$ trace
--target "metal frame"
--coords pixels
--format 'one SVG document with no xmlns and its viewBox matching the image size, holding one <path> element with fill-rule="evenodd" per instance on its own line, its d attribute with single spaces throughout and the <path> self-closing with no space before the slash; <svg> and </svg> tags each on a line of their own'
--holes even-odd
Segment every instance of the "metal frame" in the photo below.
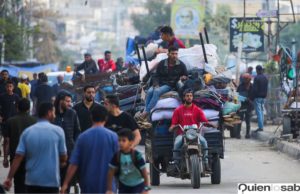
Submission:
<svg viewBox="0 0 300 194">
<path fill-rule="evenodd" d="M 295 96 L 294 96 L 296 104 L 296 108 L 294 109 L 289 108 L 291 109 L 282 110 L 282 113 L 286 114 L 287 113 L 293 114 L 293 112 L 296 112 L 295 119 L 295 131 L 299 131 L 300 129 L 299 122 L 300 122 L 299 118 L 300 119 L 298 114 L 300 107 L 298 107 L 298 97 L 300 97 L 300 93 L 298 92 L 299 86 L 298 82 L 300 77 L 300 70 L 297 65 L 297 57 L 296 50 L 294 47 L 293 49 L 288 51 L 288 48 L 282 45 L 280 45 L 282 50 L 281 56 L 281 60 L 285 60 L 284 61 L 280 61 L 280 70 L 284 64 L 286 66 L 285 61 L 287 57 L 291 59 L 292 59 L 292 66 L 295 70 L 296 75 L 293 81 L 294 81 L 293 88 L 295 88 Z M 287 94 L 285 90 L 284 91 L 283 83 L 286 82 L 288 83 L 286 76 L 287 76 L 288 70 L 286 67 L 286 71 L 284 74 L 281 70 L 280 75 L 282 90 L 283 90 L 285 94 Z M 300 135 L 297 137 L 300 138 Z"/>
<path fill-rule="evenodd" d="M 268 48 L 270 48 L 269 51 L 271 51 L 271 39 L 276 38 L 275 41 L 274 50 L 276 54 L 277 46 L 280 45 L 280 32 L 291 23 L 296 23 L 296 19 L 295 15 L 300 15 L 300 14 L 295 14 L 293 0 L 289 0 L 291 6 L 292 12 L 291 14 L 285 13 L 280 13 L 280 1 L 282 0 L 277 0 L 277 21 L 273 21 L 269 18 L 265 21 L 263 21 L 263 22 L 268 24 L 269 28 L 268 29 L 268 33 L 264 33 L 264 35 L 268 37 Z M 293 16 L 293 21 L 290 22 L 286 21 L 281 21 L 280 18 L 281 15 L 289 15 Z M 277 27 L 276 32 L 275 34 L 272 34 L 271 29 L 271 27 L 270 27 L 272 23 L 277 23 Z M 244 0 L 244 15 L 243 13 L 244 21 L 246 18 L 246 0 Z M 249 54 L 245 53 L 246 55 L 245 59 L 246 58 L 250 60 L 256 60 L 256 58 L 248 58 L 247 55 Z M 269 0 L 264 0 L 268 3 Z M 268 60 L 269 58 L 271 56 L 268 56 Z M 242 27 L 244 28 L 244 24 Z M 243 41 L 243 37 L 242 35 L 242 39 Z M 247 63 L 246 64 L 247 66 Z"/>
</svg>

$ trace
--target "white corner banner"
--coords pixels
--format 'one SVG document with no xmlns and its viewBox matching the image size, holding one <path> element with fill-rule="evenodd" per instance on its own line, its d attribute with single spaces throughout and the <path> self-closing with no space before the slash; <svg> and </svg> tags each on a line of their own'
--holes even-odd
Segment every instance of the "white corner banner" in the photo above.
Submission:
<svg viewBox="0 0 300 194">
<path fill-rule="evenodd" d="M 300 183 L 239 183 L 237 187 L 238 190 L 238 194 L 299 194 L 300 192 Z"/>
</svg>

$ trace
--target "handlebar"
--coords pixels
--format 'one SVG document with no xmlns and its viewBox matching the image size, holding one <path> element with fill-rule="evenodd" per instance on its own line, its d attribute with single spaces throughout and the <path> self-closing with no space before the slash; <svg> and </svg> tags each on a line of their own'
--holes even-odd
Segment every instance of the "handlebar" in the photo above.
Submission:
<svg viewBox="0 0 300 194">
<path fill-rule="evenodd" d="M 178 130 L 179 127 L 182 131 L 185 131 L 192 128 L 198 131 L 198 132 L 202 132 L 201 131 L 204 126 L 210 127 L 214 127 L 215 128 L 215 126 L 213 126 L 213 125 L 209 123 L 202 122 L 196 127 L 189 126 L 191 127 L 189 128 L 185 128 L 185 126 L 181 126 L 180 124 L 176 125 L 175 125 L 173 129 Z"/>
</svg>

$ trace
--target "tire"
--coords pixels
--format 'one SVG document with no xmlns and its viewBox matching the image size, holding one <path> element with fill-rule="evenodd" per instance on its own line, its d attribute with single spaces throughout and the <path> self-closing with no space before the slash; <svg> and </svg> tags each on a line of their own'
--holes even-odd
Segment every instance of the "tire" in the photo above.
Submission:
<svg viewBox="0 0 300 194">
<path fill-rule="evenodd" d="M 159 186 L 160 184 L 160 174 L 155 167 L 153 163 L 151 163 L 150 166 L 150 182 L 152 186 Z"/>
<path fill-rule="evenodd" d="M 193 188 L 196 189 L 200 188 L 201 178 L 201 171 L 200 160 L 197 154 L 194 154 L 190 156 L 190 171 L 191 183 Z"/>
<path fill-rule="evenodd" d="M 212 161 L 211 168 L 212 172 L 211 179 L 211 183 L 214 184 L 220 184 L 221 182 L 221 168 L 220 159 L 218 155 L 217 155 L 215 156 L 214 156 Z"/>
</svg>

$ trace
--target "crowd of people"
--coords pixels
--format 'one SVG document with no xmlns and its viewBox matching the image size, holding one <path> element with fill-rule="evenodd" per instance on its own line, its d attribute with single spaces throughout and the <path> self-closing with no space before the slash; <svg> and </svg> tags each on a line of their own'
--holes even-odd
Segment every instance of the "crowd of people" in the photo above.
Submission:
<svg viewBox="0 0 300 194">
<path fill-rule="evenodd" d="M 24 74 L 19 78 L 12 78 L 7 70 L 2 70 L 0 81 L 0 100 L 1 132 L 4 138 L 3 150 L 4 159 L 2 165 L 6 168 L 11 167 L 3 186 L 8 189 L 12 186 L 12 180 L 14 180 L 14 193 L 57 193 L 60 187 L 62 193 L 70 193 L 70 186 L 79 181 L 80 188 L 82 193 L 115 193 L 117 184 L 120 193 L 146 193 L 150 190 L 147 171 L 145 167 L 145 162 L 141 154 L 135 148 L 141 140 L 140 130 L 135 120 L 127 113 L 120 110 L 118 97 L 114 95 L 105 96 L 104 107 L 95 101 L 96 89 L 93 85 L 86 85 L 83 90 L 83 100 L 73 105 L 72 94 L 64 90 L 59 90 L 64 78 L 61 74 L 57 78 L 57 83 L 52 86 L 48 85 L 48 79 L 45 73 L 33 74 L 33 80 L 29 80 L 28 76 Z M 110 51 L 105 51 L 103 59 L 98 60 L 98 66 L 89 53 L 84 54 L 85 61 L 74 70 L 77 72 L 83 69 L 86 75 L 101 72 L 113 72 L 124 67 L 123 60 L 119 58 L 117 64 L 112 60 Z M 167 41 L 170 46 L 169 55 L 173 57 L 171 69 L 175 68 L 173 77 L 177 80 L 177 74 L 184 78 L 188 72 L 179 73 L 186 68 L 183 63 L 179 68 L 177 62 L 178 48 L 184 48 L 183 43 L 175 37 L 171 27 L 161 28 L 162 39 Z M 137 74 L 137 70 L 129 64 L 128 72 Z M 114 176 L 118 177 L 119 182 L 115 185 Z M 158 49 L 157 53 L 168 51 L 162 49 Z M 157 94 L 155 89 L 153 93 L 154 101 Z"/>
<path fill-rule="evenodd" d="M 3 166 L 6 168 L 10 166 L 10 171 L 4 184 L 5 188 L 10 188 L 14 178 L 14 193 L 57 193 L 60 187 L 62 193 L 70 192 L 70 185 L 74 185 L 77 176 L 72 179 L 76 170 L 79 177 L 80 188 L 82 193 L 109 193 L 117 191 L 115 182 L 110 180 L 108 185 L 99 183 L 105 183 L 108 175 L 114 173 L 118 176 L 122 177 L 119 181 L 119 190 L 127 193 L 133 192 L 146 193 L 150 189 L 144 162 L 140 152 L 134 150 L 135 146 L 139 144 L 141 137 L 138 126 L 133 118 L 128 114 L 120 110 L 118 97 L 114 94 L 105 97 L 104 107 L 95 101 L 96 88 L 91 85 L 85 86 L 83 90 L 84 99 L 73 106 L 72 101 L 72 96 L 68 91 L 60 90 L 55 93 L 55 86 L 48 86 L 46 74 L 38 74 L 38 78 L 30 82 L 25 76 L 20 77 L 22 81 L 18 84 L 11 79 L 8 71 L 4 70 L 1 73 L 1 86 L 4 91 L 0 96 L 1 132 L 4 138 L 3 148 L 4 152 Z M 37 108 L 33 115 L 30 110 L 33 104 Z M 134 158 L 130 158 L 132 151 L 136 154 Z M 21 90 L 20 95 L 16 93 L 16 88 Z M 138 162 L 139 166 L 135 166 L 135 158 Z M 29 99 L 34 99 L 32 104 Z M 117 134 L 120 135 L 119 142 Z"/>
<path fill-rule="evenodd" d="M 83 100 L 73 105 L 72 93 L 60 89 L 60 84 L 64 81 L 62 76 L 57 77 L 58 83 L 53 86 L 48 85 L 47 74 L 41 73 L 32 75 L 34 80 L 30 81 L 26 75 L 21 75 L 20 80 L 10 77 L 8 71 L 4 70 L 1 73 L 0 88 L 0 113 L 1 129 L 4 140 L 4 153 L 3 167 L 10 168 L 7 178 L 4 183 L 4 187 L 8 189 L 12 186 L 12 182 L 14 178 L 14 189 L 16 193 L 58 193 L 60 188 L 61 193 L 70 193 L 70 187 L 78 181 L 82 193 L 115 193 L 118 189 L 119 193 L 148 193 L 150 187 L 145 162 L 140 152 L 135 149 L 141 140 L 140 129 L 133 117 L 120 109 L 119 99 L 117 95 L 107 95 L 104 99 L 104 106 L 95 101 L 97 89 L 92 85 L 86 85 L 83 90 Z M 182 145 L 182 132 L 175 127 L 179 125 L 197 125 L 201 122 L 208 123 L 202 110 L 193 103 L 193 93 L 194 85 L 199 82 L 193 82 L 192 87 L 187 87 L 178 85 L 179 80 L 183 82 L 189 79 L 185 64 L 178 59 L 178 48 L 185 48 L 183 42 L 175 37 L 172 28 L 165 26 L 160 29 L 162 41 L 166 42 L 166 47 L 157 49 L 156 53 L 167 53 L 169 57 L 158 64 L 156 73 L 153 77 L 151 86 L 146 94 L 145 109 L 139 117 L 148 118 L 151 110 L 155 105 L 162 94 L 172 90 L 181 91 L 183 105 L 177 108 L 173 115 L 170 131 L 176 130 L 176 138 L 174 144 L 174 149 L 179 149 Z M 242 120 L 246 120 L 246 138 L 249 138 L 251 113 L 254 105 L 258 118 L 258 131 L 263 130 L 263 109 L 267 91 L 268 80 L 263 74 L 262 66 L 256 66 L 257 75 L 251 85 L 252 75 L 250 71 L 240 77 L 241 82 L 237 89 L 240 94 L 246 98 L 239 113 Z M 95 62 L 89 53 L 84 54 L 85 61 L 76 68 L 75 73 L 83 69 L 86 75 L 102 72 L 110 73 L 122 68 L 123 61 L 119 57 L 117 65 L 112 59 L 110 51 L 105 51 L 104 58 Z M 199 135 L 198 142 L 207 149 L 207 143 L 204 137 Z M 210 171 L 206 151 L 205 154 L 205 170 Z M 117 185 L 114 177 L 118 178 Z M 133 72 L 138 73 L 132 68 Z"/>
</svg>

